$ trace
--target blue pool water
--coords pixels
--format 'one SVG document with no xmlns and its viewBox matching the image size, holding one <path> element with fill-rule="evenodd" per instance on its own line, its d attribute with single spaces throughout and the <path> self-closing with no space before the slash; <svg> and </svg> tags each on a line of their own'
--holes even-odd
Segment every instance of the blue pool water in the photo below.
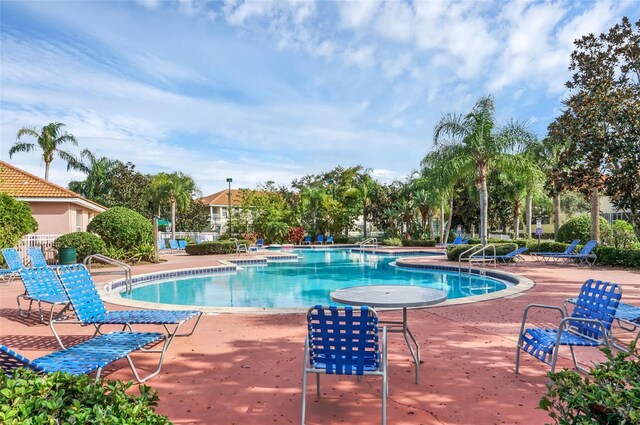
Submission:
<svg viewBox="0 0 640 425">
<path fill-rule="evenodd" d="M 450 299 L 483 294 L 505 289 L 505 283 L 487 277 L 435 270 L 413 271 L 394 267 L 390 264 L 396 258 L 369 254 L 353 253 L 348 250 L 333 250 L 321 251 L 308 250 L 297 252 L 304 258 L 295 263 L 271 263 L 267 266 L 243 266 L 245 270 L 230 274 L 218 274 L 162 280 L 143 286 L 133 288 L 131 294 L 121 294 L 126 298 L 159 303 L 219 307 L 254 307 L 277 308 L 307 307 L 316 304 L 331 304 L 329 293 L 336 289 L 353 286 L 386 284 L 417 285 L 444 290 Z"/>
</svg>

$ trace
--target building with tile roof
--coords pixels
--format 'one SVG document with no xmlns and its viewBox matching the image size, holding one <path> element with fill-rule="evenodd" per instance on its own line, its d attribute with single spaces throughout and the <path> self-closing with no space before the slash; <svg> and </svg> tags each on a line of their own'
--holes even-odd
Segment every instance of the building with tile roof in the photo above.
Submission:
<svg viewBox="0 0 640 425">
<path fill-rule="evenodd" d="M 28 203 L 32 209 L 32 213 L 38 224 L 37 234 L 63 234 L 78 231 L 86 231 L 86 227 L 93 217 L 102 212 L 106 211 L 106 207 L 87 199 L 72 191 L 52 183 L 18 168 L 4 161 L 0 161 L 0 192 L 4 192 L 17 199 Z"/>
<path fill-rule="evenodd" d="M 229 211 L 229 202 L 231 205 L 232 211 L 238 211 L 243 199 L 243 193 L 241 189 L 225 189 L 204 197 L 197 199 L 209 208 L 209 219 L 212 231 L 219 233 L 224 233 L 228 221 Z"/>
</svg>

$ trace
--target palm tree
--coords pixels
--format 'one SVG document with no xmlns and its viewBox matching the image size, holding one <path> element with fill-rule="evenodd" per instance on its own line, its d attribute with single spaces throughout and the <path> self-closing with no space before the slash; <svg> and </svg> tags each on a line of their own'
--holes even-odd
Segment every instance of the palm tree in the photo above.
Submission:
<svg viewBox="0 0 640 425">
<path fill-rule="evenodd" d="M 97 158 L 89 149 L 84 149 L 80 155 L 80 159 L 78 168 L 87 175 L 84 181 L 71 181 L 68 188 L 87 198 L 107 206 L 107 199 L 111 192 L 110 177 L 116 165 L 121 164 L 119 160 L 113 160 L 105 157 Z"/>
<path fill-rule="evenodd" d="M 71 169 L 79 169 L 79 162 L 72 153 L 60 149 L 61 144 L 68 142 L 77 146 L 78 143 L 73 135 L 67 133 L 61 134 L 61 128 L 65 125 L 61 123 L 50 123 L 42 128 L 39 134 L 35 127 L 24 127 L 17 132 L 17 139 L 15 143 L 9 150 L 10 159 L 14 153 L 21 152 L 30 152 L 36 149 L 36 144 L 21 141 L 23 136 L 31 136 L 37 139 L 37 144 L 42 150 L 42 158 L 45 163 L 45 180 L 48 180 L 49 176 L 50 163 L 52 162 L 55 154 L 67 162 L 67 172 Z"/>
<path fill-rule="evenodd" d="M 176 208 L 184 211 L 188 208 L 193 196 L 199 192 L 194 180 L 189 176 L 181 172 L 169 173 L 160 173 L 152 177 L 150 185 L 151 198 L 158 210 L 158 216 L 160 213 L 160 207 L 163 202 L 169 202 L 170 206 L 172 239 L 175 239 L 176 219 Z"/>
<path fill-rule="evenodd" d="M 441 159 L 446 163 L 448 168 L 463 175 L 473 169 L 474 183 L 479 192 L 480 204 L 480 237 L 483 244 L 487 242 L 487 226 L 488 204 L 487 181 L 488 172 L 497 159 L 504 154 L 513 149 L 520 143 L 532 137 L 523 124 L 512 121 L 497 133 L 494 132 L 495 122 L 495 111 L 494 100 L 490 95 L 479 99 L 471 111 L 465 115 L 450 113 L 444 115 L 436 125 L 434 132 L 434 143 L 437 149 L 442 150 Z"/>
<path fill-rule="evenodd" d="M 439 151 L 433 152 L 426 155 L 421 161 L 422 169 L 422 179 L 428 182 L 428 186 L 435 196 L 440 206 L 440 226 L 439 239 L 440 243 L 446 242 L 445 234 L 448 237 L 452 225 L 453 207 L 453 189 L 457 181 L 465 176 L 449 166 L 446 160 L 448 157 L 448 148 L 442 147 Z M 445 210 L 450 211 L 445 230 Z"/>
<path fill-rule="evenodd" d="M 302 196 L 302 202 L 305 209 L 311 213 L 313 230 L 317 233 L 318 229 L 317 222 L 319 213 L 322 210 L 324 199 L 328 196 L 325 192 L 323 188 L 315 187 L 311 187 L 307 188 L 304 188 L 301 194 Z"/>
</svg>

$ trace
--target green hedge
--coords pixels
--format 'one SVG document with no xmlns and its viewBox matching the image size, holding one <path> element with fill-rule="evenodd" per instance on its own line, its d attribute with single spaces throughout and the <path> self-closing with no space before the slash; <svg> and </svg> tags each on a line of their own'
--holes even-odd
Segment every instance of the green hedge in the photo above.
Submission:
<svg viewBox="0 0 640 425">
<path fill-rule="evenodd" d="M 76 248 L 78 262 L 82 262 L 88 255 L 95 254 L 106 254 L 106 246 L 103 240 L 95 234 L 87 232 L 72 232 L 58 237 L 54 242 L 53 247 L 59 250 L 62 248 Z"/>
<path fill-rule="evenodd" d="M 98 215 L 91 221 L 87 227 L 87 231 L 99 234 L 108 246 L 126 250 L 130 250 L 136 247 L 147 244 L 152 244 L 152 239 L 153 227 L 150 221 L 140 214 L 135 211 L 122 207 L 113 207 Z"/>
<path fill-rule="evenodd" d="M 559 228 L 558 233 L 557 241 L 569 243 L 575 239 L 579 239 L 582 241 L 586 241 L 591 239 L 591 217 L 588 215 L 580 215 L 572 218 L 566 222 Z M 604 217 L 599 217 L 599 222 L 601 237 L 602 240 L 608 240 L 611 234 L 611 227 Z"/>
<path fill-rule="evenodd" d="M 411 247 L 435 247 L 436 245 L 436 240 L 434 239 L 428 239 L 424 240 L 416 239 L 418 240 L 409 239 L 411 240 L 403 239 L 402 242 L 402 246 Z"/>
<path fill-rule="evenodd" d="M 463 252 L 472 247 L 470 243 L 469 245 L 460 245 L 452 246 L 448 247 L 447 252 L 447 256 L 448 260 L 454 261 L 458 261 L 459 257 Z M 504 255 L 517 249 L 519 247 L 514 243 L 496 243 L 496 255 Z M 490 247 L 487 251 L 486 255 L 493 255 L 493 251 Z"/>
<path fill-rule="evenodd" d="M 618 248 L 600 245 L 595 248 L 594 252 L 597 256 L 596 264 L 599 265 L 610 266 L 625 267 L 637 269 L 640 269 L 640 249 L 622 248 Z"/>
<path fill-rule="evenodd" d="M 487 239 L 487 243 L 492 244 L 500 244 L 509 243 L 517 245 L 517 247 L 522 247 L 527 246 L 529 240 L 527 239 L 511 240 L 507 240 L 491 238 Z M 473 238 L 468 241 L 468 245 L 474 245 L 482 243 L 479 238 Z"/>
<path fill-rule="evenodd" d="M 127 382 L 102 380 L 95 384 L 93 378 L 86 375 L 75 375 L 59 372 L 44 375 L 27 369 L 18 368 L 9 376 L 0 369 L 0 423 L 10 425 L 39 424 L 63 424 L 148 425 L 171 424 L 168 418 L 155 413 L 154 408 L 159 400 L 156 390 L 144 385 L 139 386 L 140 395 L 130 394 L 131 381 Z"/>
<path fill-rule="evenodd" d="M 565 243 L 552 242 L 548 241 L 542 241 L 538 244 L 538 240 L 529 240 L 526 245 L 529 253 L 534 252 L 564 252 L 569 245 Z"/>
<path fill-rule="evenodd" d="M 203 255 L 224 254 L 228 254 L 235 253 L 236 249 L 235 245 L 233 241 L 225 240 L 221 240 L 223 241 L 207 242 L 194 245 L 188 245 L 185 249 L 186 253 L 190 255 Z M 239 244 L 245 243 L 248 248 L 252 242 L 247 240 L 238 240 Z"/>
</svg>

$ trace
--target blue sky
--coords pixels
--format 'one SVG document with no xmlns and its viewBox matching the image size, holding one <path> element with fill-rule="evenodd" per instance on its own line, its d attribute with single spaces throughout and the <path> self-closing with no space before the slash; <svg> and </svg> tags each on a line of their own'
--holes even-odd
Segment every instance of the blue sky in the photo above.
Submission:
<svg viewBox="0 0 640 425">
<path fill-rule="evenodd" d="M 377 1 L 154 1 L 1 1 L 0 6 L 0 158 L 43 177 L 44 165 L 36 154 L 18 153 L 10 160 L 7 152 L 20 128 L 58 121 L 78 139 L 80 146 L 73 151 L 89 148 L 97 155 L 136 163 L 138 170 L 147 173 L 182 171 L 192 175 L 205 195 L 226 188 L 226 177 L 233 177 L 233 187 L 251 187 L 268 180 L 287 185 L 292 179 L 342 166 L 363 165 L 380 181 L 406 178 L 432 146 L 433 126 L 444 112 L 467 112 L 481 95 L 494 94 L 499 122 L 514 118 L 527 121 L 540 138 L 561 107 L 573 40 L 589 32 L 602 33 L 626 16 L 636 21 L 640 14 L 637 1 Z M 63 185 L 83 175 L 67 171 L 59 158 L 52 164 L 51 181 Z"/>
</svg>

